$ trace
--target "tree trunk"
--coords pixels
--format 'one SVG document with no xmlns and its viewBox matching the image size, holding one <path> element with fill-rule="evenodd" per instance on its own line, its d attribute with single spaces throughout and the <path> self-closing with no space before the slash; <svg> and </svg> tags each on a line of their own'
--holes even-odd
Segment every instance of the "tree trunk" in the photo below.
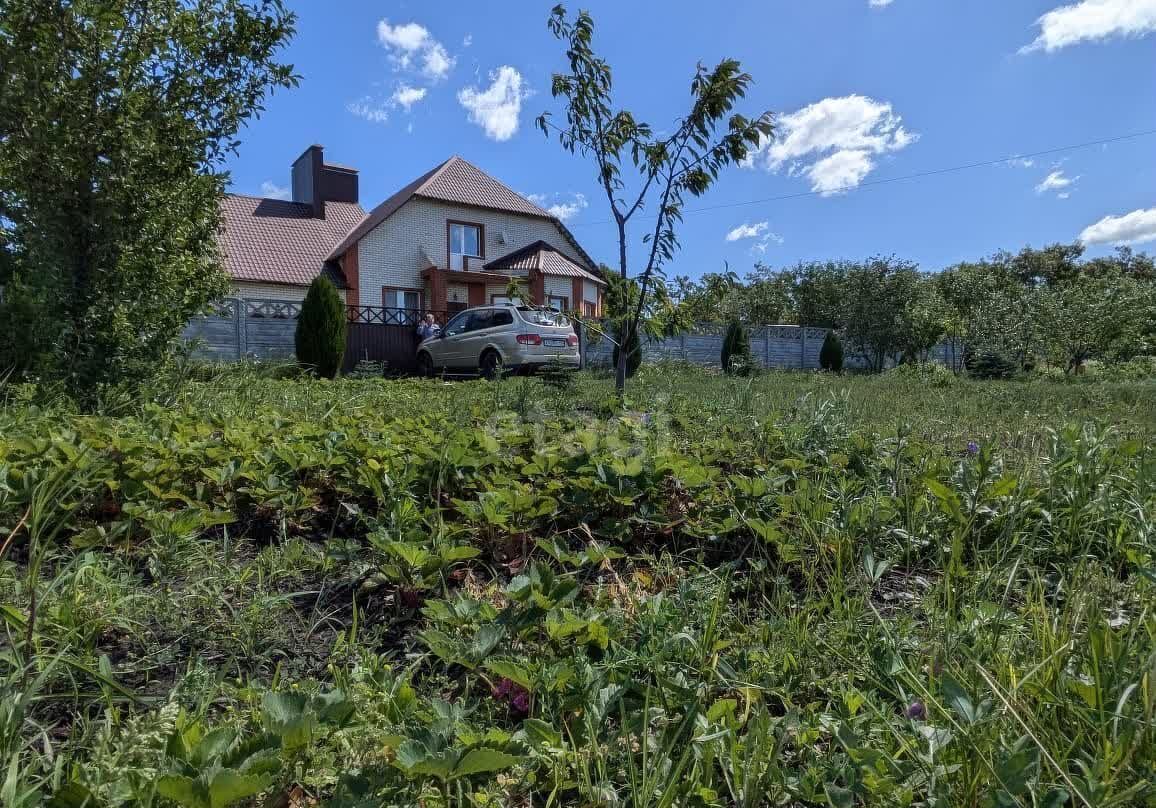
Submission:
<svg viewBox="0 0 1156 808">
<path fill-rule="evenodd" d="M 619 341 L 618 361 L 615 372 L 615 388 L 617 394 L 620 399 L 624 396 L 627 374 L 627 358 L 626 347 L 629 343 L 630 318 L 629 311 L 629 299 L 626 303 L 627 309 L 625 327 L 615 336 Z M 624 282 L 624 287 L 627 279 L 627 254 L 625 224 L 621 217 L 617 217 L 619 243 L 620 275 Z"/>
</svg>

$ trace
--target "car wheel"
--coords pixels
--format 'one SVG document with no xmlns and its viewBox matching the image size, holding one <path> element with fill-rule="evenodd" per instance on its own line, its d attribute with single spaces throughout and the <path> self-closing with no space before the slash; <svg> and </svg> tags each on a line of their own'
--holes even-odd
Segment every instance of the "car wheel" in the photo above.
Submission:
<svg viewBox="0 0 1156 808">
<path fill-rule="evenodd" d="M 491 380 L 499 378 L 503 372 L 503 363 L 500 355 L 495 350 L 489 350 L 482 355 L 479 365 L 480 374 L 485 378 Z"/>
<path fill-rule="evenodd" d="M 434 374 L 434 370 L 431 357 L 428 353 L 423 352 L 418 355 L 417 359 L 418 371 L 419 375 L 425 378 L 431 378 Z"/>
</svg>

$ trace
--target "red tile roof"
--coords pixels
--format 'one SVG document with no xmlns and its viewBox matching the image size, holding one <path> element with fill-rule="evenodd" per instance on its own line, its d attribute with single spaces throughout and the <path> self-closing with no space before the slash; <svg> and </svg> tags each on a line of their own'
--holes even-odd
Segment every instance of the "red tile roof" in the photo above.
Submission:
<svg viewBox="0 0 1156 808">
<path fill-rule="evenodd" d="M 325 269 L 325 263 L 334 244 L 367 216 L 357 203 L 327 202 L 325 206 L 326 219 L 313 218 L 311 206 L 302 203 L 229 194 L 223 199 L 222 208 L 224 230 L 222 244 L 226 269 L 234 280 L 299 285 L 307 285 Z"/>
<path fill-rule="evenodd" d="M 485 270 L 495 272 L 536 269 L 547 275 L 583 278 L 605 286 L 606 282 L 602 278 L 580 266 L 547 242 L 540 240 L 483 265 Z"/>
</svg>

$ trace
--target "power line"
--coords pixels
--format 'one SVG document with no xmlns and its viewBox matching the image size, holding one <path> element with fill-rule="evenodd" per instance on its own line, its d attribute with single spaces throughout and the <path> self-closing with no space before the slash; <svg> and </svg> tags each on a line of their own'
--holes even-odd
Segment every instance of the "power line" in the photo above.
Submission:
<svg viewBox="0 0 1156 808">
<path fill-rule="evenodd" d="M 814 196 L 820 196 L 905 181 L 930 177 L 978 168 L 1005 164 L 1012 161 L 1052 155 L 1059 153 L 1115 143 L 1155 135 L 1156 129 L 1048 149 L 1029 153 L 1024 153 L 888 178 L 873 180 L 854 185 L 848 185 L 825 191 L 805 191 L 763 198 L 688 209 L 684 211 L 684 215 L 789 200 Z M 569 228 L 610 224 L 611 220 L 567 224 Z"/>
</svg>

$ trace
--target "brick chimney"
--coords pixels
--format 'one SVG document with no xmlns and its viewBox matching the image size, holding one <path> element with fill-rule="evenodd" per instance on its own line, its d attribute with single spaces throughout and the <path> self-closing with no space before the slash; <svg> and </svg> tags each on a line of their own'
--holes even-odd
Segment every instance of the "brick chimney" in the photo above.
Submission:
<svg viewBox="0 0 1156 808">
<path fill-rule="evenodd" d="M 312 205 L 314 218 L 325 218 L 325 205 L 327 201 L 336 202 L 359 203 L 359 180 L 357 170 L 337 165 L 327 165 L 324 160 L 324 147 L 315 144 L 306 149 L 292 165 L 292 201 Z"/>
</svg>

